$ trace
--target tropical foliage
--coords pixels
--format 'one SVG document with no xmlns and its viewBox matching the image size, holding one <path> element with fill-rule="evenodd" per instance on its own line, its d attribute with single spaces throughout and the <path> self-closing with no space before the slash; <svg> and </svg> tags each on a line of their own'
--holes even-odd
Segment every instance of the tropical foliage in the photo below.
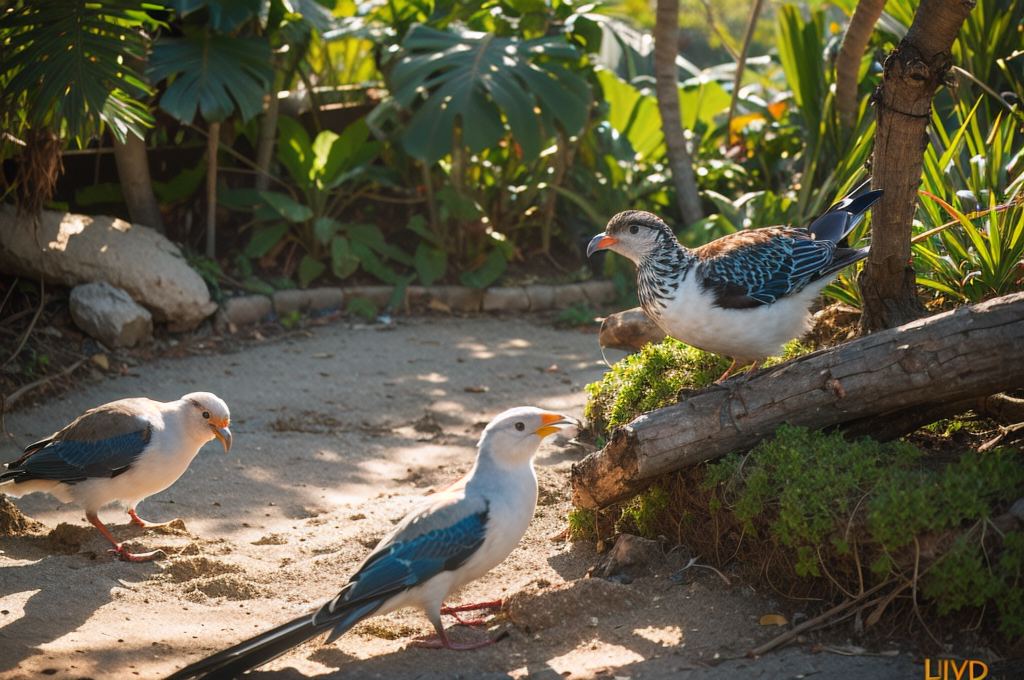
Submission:
<svg viewBox="0 0 1024 680">
<path fill-rule="evenodd" d="M 452 281 L 486 287 L 507 274 L 509 262 L 552 251 L 571 269 L 584 263 L 578 245 L 618 210 L 643 207 L 678 222 L 643 27 L 622 23 L 638 9 L 622 2 L 601 8 L 558 0 L 477 0 L 473 2 L 272 0 L 262 12 L 260 2 L 171 0 L 162 12 L 132 0 L 112 3 L 20 3 L 1 17 L 5 121 L 16 139 L 32 127 L 51 126 L 73 145 L 84 146 L 104 128 L 122 136 L 151 126 L 155 106 L 186 123 L 223 121 L 219 202 L 231 210 L 231 233 L 220 266 L 293 278 L 300 284 L 365 275 L 390 283 Z M 679 60 L 682 111 L 707 217 L 679 235 L 693 246 L 735 229 L 778 223 L 805 224 L 866 175 L 875 122 L 868 98 L 880 79 L 880 56 L 904 35 L 917 6 L 913 0 L 892 0 L 878 26 L 861 68 L 861 105 L 853 135 L 841 129 L 834 106 L 832 61 L 851 4 L 776 7 L 760 22 L 730 120 L 738 19 L 734 5 L 717 5 L 708 16 L 712 49 Z M 1024 93 L 1024 56 L 1017 53 L 1022 7 L 981 0 L 954 45 L 961 87 L 940 95 L 926 159 L 923 190 L 915 250 L 922 292 L 940 305 L 971 301 L 1020 287 L 1020 112 L 1015 103 Z M 300 104 L 279 121 L 265 105 L 271 91 L 292 90 Z M 168 130 L 161 124 L 151 138 L 188 147 L 205 141 L 189 127 Z M 330 107 L 352 106 L 371 115 L 326 130 L 324 116 Z M 826 291 L 830 296 L 858 305 L 853 272 Z M 605 273 L 626 283 L 632 270 L 612 255 L 605 260 Z M 7 158 L 25 153 L 6 136 L 0 146 Z M 240 178 L 254 171 L 267 178 L 254 189 Z M 85 51 L 67 50 L 67 40 L 78 34 Z M 726 62 L 699 69 L 715 53 Z M 866 239 L 870 221 L 853 238 Z M 34 60 L 40 49 L 55 59 Z"/>
</svg>

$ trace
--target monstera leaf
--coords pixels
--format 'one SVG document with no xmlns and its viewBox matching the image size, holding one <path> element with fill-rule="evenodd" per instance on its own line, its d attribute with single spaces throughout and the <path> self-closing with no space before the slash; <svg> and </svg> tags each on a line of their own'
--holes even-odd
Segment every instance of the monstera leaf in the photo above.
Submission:
<svg viewBox="0 0 1024 680">
<path fill-rule="evenodd" d="M 129 129 L 141 137 L 153 119 L 144 105 L 134 98 L 149 94 L 149 89 L 132 65 L 144 60 L 146 46 L 138 27 L 142 20 L 137 12 L 139 3 L 128 0 L 112 0 L 102 4 L 84 0 L 37 0 L 30 3 L 0 3 L 8 9 L 0 11 L 0 33 L 6 41 L 0 61 L 0 82 L 4 83 L 3 94 L 27 99 L 27 121 L 34 126 L 48 124 L 60 129 L 62 120 L 68 135 L 83 142 L 100 129 L 100 119 L 106 122 L 122 142 Z"/>
<path fill-rule="evenodd" d="M 402 43 L 402 52 L 390 75 L 390 88 L 397 104 L 415 111 L 404 132 L 403 143 L 410 154 L 428 163 L 438 160 L 450 152 L 457 118 L 461 125 L 463 140 L 472 152 L 478 152 L 495 144 L 510 130 L 525 159 L 535 159 L 555 133 L 554 120 L 558 121 L 570 135 L 582 129 L 592 97 L 589 85 L 568 66 L 580 58 L 579 52 L 562 38 L 547 37 L 526 41 L 486 33 L 443 31 L 419 25 L 411 29 Z"/>
<path fill-rule="evenodd" d="M 262 37 L 234 37 L 202 30 L 190 30 L 181 38 L 162 39 L 154 45 L 151 60 L 150 77 L 154 83 L 173 76 L 160 100 L 160 106 L 176 119 L 188 123 L 193 122 L 198 108 L 206 122 L 219 122 L 231 115 L 237 106 L 245 122 L 261 112 L 264 95 L 268 90 L 273 76 L 270 64 L 271 50 L 268 42 Z"/>
<path fill-rule="evenodd" d="M 168 0 L 166 4 L 170 6 L 179 17 L 184 17 L 195 11 L 205 8 L 209 14 L 208 25 L 215 30 L 224 33 L 230 33 L 251 18 L 260 14 L 262 4 L 261 0 Z"/>
</svg>

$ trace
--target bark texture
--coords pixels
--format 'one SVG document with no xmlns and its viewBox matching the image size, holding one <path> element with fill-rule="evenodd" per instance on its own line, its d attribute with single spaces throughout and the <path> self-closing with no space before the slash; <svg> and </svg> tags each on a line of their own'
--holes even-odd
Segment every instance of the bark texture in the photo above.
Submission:
<svg viewBox="0 0 1024 680">
<path fill-rule="evenodd" d="M 894 327 L 919 317 L 925 312 L 918 298 L 911 258 L 912 222 L 916 206 L 927 139 L 925 130 L 930 118 L 932 100 L 937 89 L 945 82 L 952 65 L 950 49 L 961 26 L 975 4 L 975 0 L 922 0 L 907 35 L 885 60 L 882 84 L 874 94 L 877 125 L 872 161 L 873 189 L 883 189 L 885 193 L 872 210 L 872 239 L 871 250 L 859 279 L 864 304 L 861 331 L 867 333 Z"/>
<path fill-rule="evenodd" d="M 887 0 L 859 0 L 844 36 L 836 61 L 836 106 L 843 129 L 851 133 L 856 125 L 859 106 L 858 94 L 860 66 L 873 30 L 885 7 Z"/>
<path fill-rule="evenodd" d="M 816 352 L 727 383 L 680 395 L 679 403 L 643 415 L 613 431 L 608 445 L 573 466 L 571 481 L 576 505 L 595 509 L 632 497 L 660 475 L 753 447 L 784 423 L 818 429 L 857 423 L 863 434 L 866 418 L 875 420 L 874 436 L 881 434 L 888 417 L 904 420 L 903 431 L 887 433 L 895 437 L 921 425 L 920 418 L 907 418 L 910 412 L 978 399 L 1024 385 L 1024 363 L 1016 358 L 1024 355 L 1024 293 L 1016 293 L 914 322 Z"/>
<path fill-rule="evenodd" d="M 254 186 L 258 191 L 265 191 L 269 189 L 271 165 L 276 147 L 276 137 L 279 118 L 279 104 L 278 91 L 283 88 L 284 77 L 281 70 L 277 69 L 273 84 L 267 100 L 267 108 L 260 117 L 256 164 L 259 172 L 256 178 Z"/>
<path fill-rule="evenodd" d="M 113 143 L 114 156 L 125 202 L 132 222 L 150 227 L 161 233 L 165 231 L 157 200 L 154 192 L 150 174 L 146 144 L 144 140 L 129 131 L 126 136 L 125 142 L 121 143 L 115 136 Z"/>
<path fill-rule="evenodd" d="M 601 325 L 599 336 L 599 343 L 601 347 L 631 352 L 636 352 L 649 343 L 661 343 L 668 335 L 651 320 L 641 308 L 637 307 L 629 310 L 612 314 L 605 318 Z"/>
<path fill-rule="evenodd" d="M 682 127 L 678 86 L 678 69 L 676 63 L 678 45 L 679 0 L 657 0 L 656 23 L 653 33 L 655 41 L 654 60 L 658 106 L 662 121 L 662 126 L 678 204 L 684 221 L 688 224 L 696 223 L 703 216 L 690 154 L 687 149 Z"/>
</svg>

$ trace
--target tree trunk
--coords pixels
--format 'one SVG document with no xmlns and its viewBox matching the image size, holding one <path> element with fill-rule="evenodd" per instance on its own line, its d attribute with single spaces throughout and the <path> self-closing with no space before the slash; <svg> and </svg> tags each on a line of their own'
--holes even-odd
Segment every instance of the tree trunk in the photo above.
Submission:
<svg viewBox="0 0 1024 680">
<path fill-rule="evenodd" d="M 754 0 L 754 4 L 748 19 L 744 35 L 741 51 L 736 59 L 736 72 L 734 76 L 733 88 L 727 122 L 729 126 L 728 130 L 731 137 L 731 122 L 735 114 L 747 59 L 759 16 L 763 6 L 763 0 Z"/>
<path fill-rule="evenodd" d="M 125 202 L 132 222 L 150 227 L 161 233 L 165 232 L 164 226 L 151 181 L 145 140 L 128 131 L 126 135 L 125 143 L 121 143 L 115 135 L 113 142 L 115 160 Z"/>
<path fill-rule="evenodd" d="M 270 169 L 276 146 L 276 137 L 279 115 L 279 103 L 278 92 L 283 86 L 284 75 L 279 69 L 275 75 L 269 98 L 267 109 L 260 118 L 256 161 L 258 172 L 254 187 L 261 192 L 269 189 Z"/>
<path fill-rule="evenodd" d="M 679 81 L 676 60 L 678 53 L 679 0 L 657 0 L 656 23 L 653 33 L 655 41 L 654 61 L 658 107 L 662 120 L 662 127 L 679 208 L 683 219 L 688 225 L 701 219 L 703 215 L 690 155 L 687 149 L 682 127 L 678 89 Z"/>
<path fill-rule="evenodd" d="M 220 126 L 220 122 L 210 122 L 208 126 L 207 151 L 207 160 L 208 164 L 206 182 L 207 213 L 206 218 L 206 256 L 211 259 L 215 259 L 217 192 L 218 155 Z"/>
<path fill-rule="evenodd" d="M 868 333 L 902 324 L 923 315 L 923 307 L 917 297 L 915 275 L 911 261 L 912 224 L 922 172 L 923 154 L 927 144 L 926 127 L 930 119 L 931 105 L 936 90 L 943 84 L 952 65 L 950 49 L 963 22 L 975 4 L 974 0 L 922 0 L 911 27 L 906 36 L 885 60 L 882 83 L 874 95 L 877 122 L 875 145 L 872 160 L 873 188 L 886 191 L 872 210 L 872 244 L 864 269 L 858 279 L 864 302 L 861 331 Z"/>
<path fill-rule="evenodd" d="M 819 429 L 850 423 L 862 426 L 867 418 L 875 418 L 875 432 L 881 432 L 891 416 L 912 430 L 923 424 L 919 418 L 907 418 L 915 410 L 978 399 L 1024 385 L 1024 338 L 1024 292 L 948 312 L 822 350 L 755 373 L 752 377 L 681 395 L 679 403 L 640 416 L 627 425 L 613 429 L 608 445 L 577 463 L 572 469 L 573 503 L 579 506 L 597 508 L 632 497 L 660 475 L 750 448 L 774 433 L 782 423 Z M 888 436 L 904 435 L 906 431 L 889 431 Z"/>
<path fill-rule="evenodd" d="M 859 106 L 858 90 L 860 66 L 873 30 L 885 7 L 887 0 L 859 0 L 844 36 L 835 66 L 836 74 L 836 106 L 842 128 L 848 133 L 852 133 L 856 125 Z"/>
</svg>

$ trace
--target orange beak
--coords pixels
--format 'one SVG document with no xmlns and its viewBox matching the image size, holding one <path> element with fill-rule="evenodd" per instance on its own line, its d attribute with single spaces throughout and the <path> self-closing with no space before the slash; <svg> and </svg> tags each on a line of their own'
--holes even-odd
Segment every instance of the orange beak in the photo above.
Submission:
<svg viewBox="0 0 1024 680">
<path fill-rule="evenodd" d="M 232 445 L 233 440 L 232 435 L 228 427 L 228 423 L 226 422 L 221 426 L 211 423 L 210 426 L 213 431 L 215 437 L 221 441 L 224 447 L 225 452 L 229 451 Z"/>
<path fill-rule="evenodd" d="M 601 250 L 605 250 L 618 243 L 618 239 L 607 235 L 607 233 L 602 233 L 595 236 L 588 245 L 587 252 L 588 257 L 592 255 L 593 253 Z"/>
<path fill-rule="evenodd" d="M 542 439 L 563 429 L 570 427 L 576 428 L 580 424 L 574 419 L 565 415 L 554 413 L 545 413 L 541 415 L 543 425 L 533 432 L 542 438 Z"/>
</svg>

